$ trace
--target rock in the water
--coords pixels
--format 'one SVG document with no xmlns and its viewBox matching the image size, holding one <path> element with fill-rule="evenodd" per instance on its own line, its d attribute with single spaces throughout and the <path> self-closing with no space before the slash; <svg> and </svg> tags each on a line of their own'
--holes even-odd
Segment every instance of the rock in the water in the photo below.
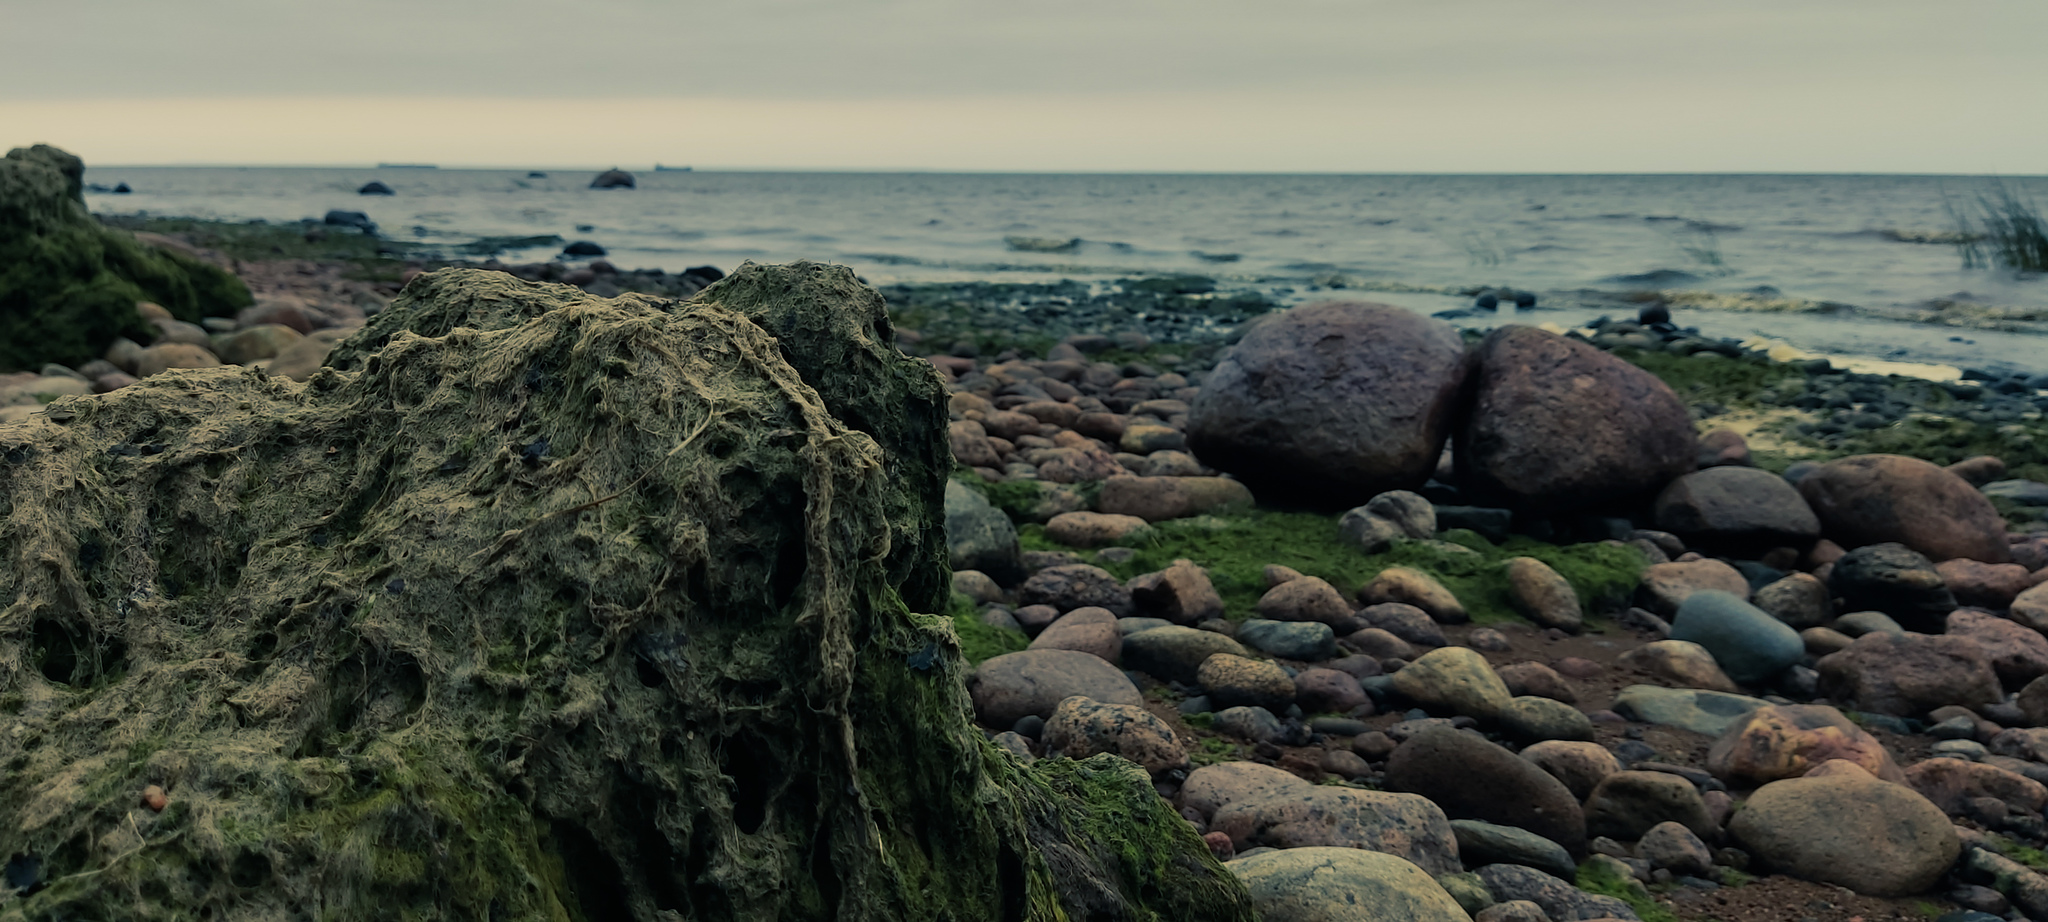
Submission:
<svg viewBox="0 0 2048 922">
<path fill-rule="evenodd" d="M 45 624 L 0 638 L 4 660 L 45 666 L 8 672 L 0 686 L 46 703 L 5 718 L 0 744 L 11 784 L 65 795 L 0 803 L 16 849 L 117 872 L 99 884 L 50 887 L 11 906 L 68 918 L 132 918 L 141 892 L 155 913 L 189 919 L 455 917 L 551 918 L 576 911 L 652 919 L 662 899 L 705 919 L 805 917 L 831 901 L 829 879 L 880 914 L 993 918 L 1022 901 L 1034 915 L 1252 919 L 1250 903 L 1130 762 L 998 759 L 969 717 L 954 633 L 944 620 L 914 614 L 898 591 L 907 576 L 944 591 L 943 467 L 891 478 L 880 441 L 834 419 L 829 388 L 797 370 L 802 349 L 717 300 L 604 299 L 495 272 L 453 269 L 416 277 L 401 300 L 425 311 L 462 305 L 480 322 L 392 338 L 354 373 L 320 372 L 304 385 L 234 367 L 167 376 L 106 395 L 68 425 L 41 416 L 0 429 L 0 555 L 55 554 L 60 566 L 0 569 L 0 593 Z M 127 815 L 146 782 L 166 788 L 172 805 L 153 822 L 214 822 L 233 835 L 107 836 L 106 816 Z M 888 563 L 901 509 L 919 509 L 910 539 L 937 552 L 900 575 Z M 698 868 L 722 877 L 715 897 L 694 898 Z M 162 740 L 158 758 L 135 757 L 140 739 Z M 525 318 L 487 329 L 482 316 L 501 311 Z M 1157 859 L 1127 865 L 1125 847 Z M 788 267 L 755 270 L 791 282 Z"/>
<path fill-rule="evenodd" d="M 1493 331 L 1479 346 L 1477 379 L 1472 407 L 1459 433 L 1454 458 L 1464 484 L 1482 498 L 1492 496 L 1547 511 L 1572 510 L 1611 502 L 1656 489 L 1694 468 L 1696 437 L 1685 404 L 1658 378 L 1591 345 L 1527 326 L 1504 326 Z"/>
<path fill-rule="evenodd" d="M 132 234 L 101 225 L 87 210 L 83 198 L 83 161 L 55 147 L 38 145 L 9 151 L 0 161 L 0 266 L 7 267 L 0 275 L 0 372 L 41 367 L 49 361 L 76 368 L 100 356 L 119 337 L 148 343 L 154 332 L 137 311 L 137 302 L 150 301 L 162 306 L 176 319 L 194 324 L 208 316 L 230 316 L 253 301 L 247 287 L 233 275 L 175 249 L 145 245 Z"/>
<path fill-rule="evenodd" d="M 1292 678 L 1276 663 L 1226 654 L 1214 654 L 1201 664 L 1197 673 L 1197 681 L 1218 708 L 1245 706 L 1262 707 L 1274 712 L 1284 711 L 1294 700 L 1295 686 Z"/>
<path fill-rule="evenodd" d="M 1637 670 L 1683 688 L 1732 693 L 1739 692 L 1739 687 L 1722 669 L 1711 653 L 1698 644 L 1683 640 L 1662 640 L 1648 643 L 1629 651 L 1617 660 L 1618 665 Z"/>
<path fill-rule="evenodd" d="M 1066 612 L 1079 607 L 1093 606 L 1103 608 L 1120 617 L 1132 614 L 1133 605 L 1131 592 L 1106 570 L 1086 564 L 1069 564 L 1045 568 L 1031 575 L 1018 589 L 1018 599 L 1025 605 L 1046 604 Z"/>
<path fill-rule="evenodd" d="M 1393 602 L 1408 604 L 1422 610 L 1439 623 L 1460 624 L 1468 620 L 1467 611 L 1455 595 L 1429 574 L 1412 568 L 1395 566 L 1384 569 L 1372 580 L 1359 590 L 1358 597 L 1367 606 Z"/>
<path fill-rule="evenodd" d="M 1021 553 L 1016 528 L 1007 515 L 993 506 L 980 493 L 950 479 L 944 489 L 946 537 L 951 568 L 955 570 L 976 570 L 987 574 L 998 581 L 1014 583 L 1023 576 L 1019 561 Z"/>
<path fill-rule="evenodd" d="M 1477 820 L 1526 829 L 1576 853 L 1584 850 L 1586 826 L 1579 802 L 1563 783 L 1534 764 L 1477 735 L 1447 728 L 1432 728 L 1419 733 L 1396 748 L 1386 767 L 1386 787 L 1427 797 L 1450 817 Z"/>
<path fill-rule="evenodd" d="M 1757 468 L 1726 466 L 1709 468 L 1678 477 L 1665 487 L 1654 502 L 1656 527 L 1683 537 L 1689 545 L 1728 551 L 1758 551 L 1777 546 L 1806 547 L 1821 534 L 1820 523 L 1797 489 L 1779 476 Z"/>
<path fill-rule="evenodd" d="M 1262 498 L 1340 509 L 1359 504 L 1386 490 L 1419 488 L 1432 472 L 1449 432 L 1452 413 L 1469 368 L 1465 345 L 1452 326 L 1400 308 L 1377 304 L 1334 302 L 1298 307 L 1259 322 L 1212 370 L 1190 408 L 1187 443 L 1205 463 L 1238 475 Z"/>
<path fill-rule="evenodd" d="M 1671 640 L 1695 642 L 1707 650 L 1726 674 L 1739 683 L 1761 684 L 1804 658 L 1804 645 L 1796 631 L 1774 617 L 1734 596 L 1711 590 L 1694 593 L 1680 607 L 1672 623 Z"/>
<path fill-rule="evenodd" d="M 630 189 L 636 187 L 636 178 L 629 172 L 617 169 L 611 169 L 600 173 L 591 181 L 590 188 L 599 189 L 625 188 Z"/>
<path fill-rule="evenodd" d="M 1855 548 L 1834 563 L 1828 579 L 1830 588 L 1847 612 L 1874 610 L 1891 616 L 1907 629 L 1933 633 L 1940 628 L 1943 618 L 1956 607 L 1956 600 L 1930 559 L 1900 543 L 1886 543 Z"/>
<path fill-rule="evenodd" d="M 1548 565 L 1537 559 L 1529 557 L 1515 557 L 1506 562 L 1510 597 L 1518 611 L 1540 626 L 1549 627 L 1575 632 L 1580 628 L 1582 620 L 1581 603 L 1569 582 Z"/>
<path fill-rule="evenodd" d="M 1902 896 L 1926 891 L 1954 864 L 1961 847 L 1948 817 L 1927 799 L 1906 786 L 1883 782 L 1854 767 L 1822 777 L 1804 777 L 1773 782 L 1757 790 L 1730 822 L 1730 831 L 1746 851 L 1765 867 L 1805 879 L 1835 884 L 1868 896 Z"/>
<path fill-rule="evenodd" d="M 983 662 L 969 678 L 968 685 L 977 714 L 986 726 L 1007 729 L 1026 714 L 1049 718 L 1062 699 L 1076 695 L 1107 703 L 1133 705 L 1144 700 L 1129 678 L 1103 658 L 1079 651 L 1059 649 L 1039 649 L 999 655 Z"/>
<path fill-rule="evenodd" d="M 1176 681 L 1186 684 L 1196 684 L 1199 667 L 1209 656 L 1220 653 L 1243 657 L 1249 655 L 1246 648 L 1230 637 L 1218 633 L 1179 626 L 1171 626 L 1152 629 L 1125 635 L 1123 651 L 1124 666 L 1166 681 Z"/>
<path fill-rule="evenodd" d="M 1135 516 L 1151 523 L 1249 507 L 1254 502 L 1250 490 L 1240 481 L 1221 477 L 1114 477 L 1104 482 L 1097 501 L 1097 508 L 1105 513 Z"/>
<path fill-rule="evenodd" d="M 1076 760 L 1104 752 L 1135 762 L 1155 776 L 1187 765 L 1187 755 L 1172 730 L 1164 721 L 1137 705 L 1104 703 L 1075 695 L 1062 701 L 1045 724 L 1043 739 L 1048 750 Z"/>
<path fill-rule="evenodd" d="M 1267 852 L 1233 861 L 1225 866 L 1242 880 L 1264 922 L 1467 922 L 1469 916 L 1433 878 L 1413 863 L 1392 855 L 1347 848 L 1306 847 Z"/>
<path fill-rule="evenodd" d="M 1587 834 L 1629 841 L 1637 840 L 1660 822 L 1678 822 L 1702 837 L 1713 837 L 1717 829 L 1694 785 L 1683 777 L 1662 772 L 1625 770 L 1609 776 L 1596 787 L 1585 803 L 1584 811 Z"/>
<path fill-rule="evenodd" d="M 1224 605 L 1206 570 L 1185 559 L 1177 559 L 1167 569 L 1133 578 L 1129 584 L 1134 606 L 1139 615 L 1161 618 L 1174 624 L 1189 625 L 1224 617 Z"/>
<path fill-rule="evenodd" d="M 1393 674 L 1392 686 L 1396 692 L 1428 709 L 1488 720 L 1495 719 L 1511 699 L 1504 684 L 1482 655 L 1468 648 L 1444 647 L 1425 654 Z"/>
<path fill-rule="evenodd" d="M 1309 622 L 1286 622 L 1261 619 L 1249 619 L 1238 626 L 1235 638 L 1245 645 L 1277 657 L 1308 662 L 1320 662 L 1334 658 L 1338 651 L 1334 633 L 1328 625 Z"/>
<path fill-rule="evenodd" d="M 1752 712 L 1712 745 L 1707 758 L 1707 769 L 1720 779 L 1736 785 L 1751 786 L 1803 775 L 1809 770 L 1830 760 L 1849 760 L 1886 781 L 1903 781 L 1905 777 L 1881 742 L 1831 707 L 1823 705 L 1768 705 Z"/>
<path fill-rule="evenodd" d="M 1897 455 L 1874 454 L 1846 457 L 1823 464 L 1800 480 L 1798 487 L 1832 539 L 1847 547 L 1897 542 L 1936 560 L 1965 558 L 1999 564 L 2010 560 L 2003 519 L 1983 493 L 1949 470 L 1920 459 Z"/>
<path fill-rule="evenodd" d="M 2003 699 L 1997 674 L 1977 642 L 1963 637 L 1873 633 L 1860 637 L 1846 649 L 1821 658 L 1817 664 L 1822 692 L 1832 699 L 1849 702 L 1861 710 L 1902 717 L 1919 717 L 1938 707 L 1953 705 L 1975 708 Z"/>
<path fill-rule="evenodd" d="M 1427 799 L 1415 795 L 1306 784 L 1303 788 L 1276 792 L 1260 798 L 1237 801 L 1217 809 L 1209 828 L 1229 835 L 1238 851 L 1261 845 L 1285 849 L 1327 846 L 1356 848 L 1397 855 L 1436 875 L 1461 871 L 1455 836 L 1444 813 Z"/>
<path fill-rule="evenodd" d="M 1552 840 L 1520 828 L 1498 825 L 1477 820 L 1455 819 L 1451 823 L 1458 842 L 1461 861 L 1468 866 L 1475 867 L 1498 863 L 1509 863 L 1537 869 L 1571 882 L 1576 876 L 1576 864 L 1565 848 Z"/>
<path fill-rule="evenodd" d="M 1755 710 L 1766 705 L 1766 701 L 1741 695 L 1707 690 L 1662 688 L 1657 686 L 1636 685 L 1626 687 L 1615 696 L 1614 710 L 1635 720 L 1680 728 L 1716 737 L 1721 736 Z"/>
</svg>

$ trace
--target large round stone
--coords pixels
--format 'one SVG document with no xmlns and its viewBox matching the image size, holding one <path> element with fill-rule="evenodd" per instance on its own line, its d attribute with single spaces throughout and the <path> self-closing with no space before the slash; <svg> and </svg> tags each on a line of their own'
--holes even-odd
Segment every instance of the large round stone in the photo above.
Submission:
<svg viewBox="0 0 2048 922">
<path fill-rule="evenodd" d="M 1804 658 L 1804 643 L 1795 629 L 1731 594 L 1710 590 L 1693 594 L 1680 607 L 1672 623 L 1670 639 L 1696 643 L 1707 650 L 1730 679 L 1747 684 L 1761 684 Z"/>
<path fill-rule="evenodd" d="M 1828 537 L 1847 547 L 1890 542 L 1902 543 L 1935 560 L 1966 558 L 1997 564 L 2010 560 L 2003 518 L 1981 492 L 1950 470 L 1923 460 L 1899 455 L 1875 454 L 1846 457 L 1823 464 L 1801 479 L 1798 488 L 1820 520 Z"/>
<path fill-rule="evenodd" d="M 1769 705 L 1752 712 L 1711 747 L 1706 766 L 1717 778 L 1736 785 L 1755 785 L 1802 775 L 1815 766 L 1834 760 L 1849 760 L 1887 781 L 1903 781 L 1905 777 L 1881 742 L 1850 721 L 1834 708 L 1823 705 Z"/>
<path fill-rule="evenodd" d="M 1026 714 L 1048 719 L 1060 702 L 1068 697 L 1078 695 L 1106 703 L 1138 705 L 1144 700 L 1127 676 L 1100 657 L 1077 651 L 1057 649 L 1038 649 L 1000 655 L 983 662 L 970 677 L 968 684 L 977 715 L 986 726 L 1007 730 Z"/>
<path fill-rule="evenodd" d="M 1656 489 L 1694 468 L 1696 445 L 1694 429 L 1685 404 L 1658 378 L 1591 345 L 1527 326 L 1506 326 L 1493 331 L 1478 348 L 1478 380 L 1470 412 L 1459 432 L 1455 460 L 1466 484 L 1478 495 L 1543 510 L 1566 510 L 1607 504 Z"/>
<path fill-rule="evenodd" d="M 1940 809 L 1909 787 L 1879 780 L 1858 768 L 1833 769 L 1825 776 L 1782 780 L 1760 787 L 1733 818 L 1729 829 L 1745 849 L 1765 866 L 1804 879 L 1839 885 L 1868 896 L 1900 896 L 1923 892 L 1936 883 L 1955 861 L 1961 847 L 1953 825 Z"/>
<path fill-rule="evenodd" d="M 1154 627 L 1126 635 L 1123 639 L 1123 665 L 1162 680 L 1195 685 L 1199 668 L 1209 656 L 1220 653 L 1248 656 L 1246 648 L 1230 637 L 1218 633 L 1180 626 Z"/>
<path fill-rule="evenodd" d="M 1385 490 L 1419 488 L 1434 469 L 1450 429 L 1452 414 L 1469 367 L 1464 341 L 1450 325 L 1397 307 L 1362 302 L 1327 302 L 1295 308 L 1260 322 L 1213 368 L 1190 408 L 1187 442 L 1203 463 L 1236 474 L 1258 497 L 1339 509 L 1358 505 Z"/>
<path fill-rule="evenodd" d="M 1210 829 L 1228 835 L 1237 849 L 1265 846 L 1288 849 L 1321 846 L 1357 848 L 1397 855 L 1436 875 L 1461 871 L 1455 836 L 1443 811 L 1429 800 L 1415 795 L 1319 785 L 1307 785 L 1237 802 L 1216 809 Z"/>
<path fill-rule="evenodd" d="M 1654 505 L 1656 528 L 1685 537 L 1688 544 L 1737 550 L 1758 550 L 1785 545 L 1805 547 L 1820 535 L 1820 522 L 1796 488 L 1777 475 L 1754 467 L 1719 466 L 1677 477 L 1658 496 Z"/>
<path fill-rule="evenodd" d="M 1264 853 L 1233 861 L 1225 865 L 1244 883 L 1261 918 L 1269 922 L 1468 922 L 1470 916 L 1430 875 L 1403 858 L 1376 852 L 1334 847 L 1306 847 Z"/>
<path fill-rule="evenodd" d="M 1861 710 L 1915 719 L 1938 707 L 1957 705 L 1974 708 L 2002 701 L 2002 690 L 1996 673 L 1980 644 L 1966 637 L 1875 632 L 1860 637 L 1847 648 L 1818 660 L 1820 690 L 1831 699 L 1848 702 Z"/>
<path fill-rule="evenodd" d="M 1395 673 L 1391 681 L 1395 691 L 1427 709 L 1488 720 L 1495 719 L 1511 700 L 1506 686 L 1482 655 L 1466 647 L 1444 647 L 1425 654 Z"/>
<path fill-rule="evenodd" d="M 1535 764 L 1475 734 L 1446 728 L 1426 729 L 1396 748 L 1386 767 L 1386 784 L 1390 789 L 1420 794 L 1438 805 L 1450 818 L 1474 820 L 1526 829 L 1577 853 L 1584 850 L 1587 826 L 1578 801 L 1564 783 Z"/>
</svg>

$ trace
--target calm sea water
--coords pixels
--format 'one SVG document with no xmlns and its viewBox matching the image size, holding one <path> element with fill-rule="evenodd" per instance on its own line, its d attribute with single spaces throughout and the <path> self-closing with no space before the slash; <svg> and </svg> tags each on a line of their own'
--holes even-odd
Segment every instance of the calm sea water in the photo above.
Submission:
<svg viewBox="0 0 2048 922">
<path fill-rule="evenodd" d="M 90 170 L 88 183 L 133 186 L 133 194 L 88 196 L 94 211 L 281 221 L 320 216 L 331 207 L 365 211 L 392 239 L 450 243 L 479 237 L 552 234 L 600 243 L 619 266 L 668 268 L 805 258 L 847 263 L 871 281 L 1109 279 L 1137 274 L 1196 273 L 1298 299 L 1327 296 L 1331 282 L 1415 309 L 1434 311 L 1470 303 L 1451 289 L 1493 284 L 1538 292 L 1549 310 L 1523 319 L 1573 322 L 1615 307 L 1597 293 L 1647 289 L 1721 293 L 1731 299 L 1680 312 L 1679 320 L 1718 335 L 1770 335 L 1819 352 L 2048 369 L 2048 341 L 2038 333 L 1952 328 L 1882 319 L 1924 310 L 1932 301 L 1961 302 L 2018 317 L 2011 329 L 2048 328 L 2048 280 L 1965 266 L 1954 246 L 1916 241 L 1948 233 L 1998 181 L 1977 177 L 1816 175 L 1470 176 L 1406 175 L 1075 175 L 639 172 L 637 190 L 590 190 L 591 173 L 404 169 L 104 168 Z M 1729 310 L 1764 299 L 1849 305 L 1832 313 L 1763 313 Z M 2048 177 L 2002 179 L 2021 196 L 2048 203 Z M 1019 250 L 1010 238 L 1081 241 L 1065 253 Z M 394 197 L 358 196 L 355 190 L 374 178 L 394 187 Z M 507 262 L 549 258 L 546 249 L 505 254 Z"/>
</svg>

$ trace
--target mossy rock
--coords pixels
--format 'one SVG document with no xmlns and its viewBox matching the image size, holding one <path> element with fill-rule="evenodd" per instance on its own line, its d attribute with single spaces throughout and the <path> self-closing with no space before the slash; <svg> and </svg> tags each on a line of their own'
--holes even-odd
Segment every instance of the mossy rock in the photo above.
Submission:
<svg viewBox="0 0 2048 922">
<path fill-rule="evenodd" d="M 137 301 L 155 301 L 184 321 L 196 322 L 206 316 L 231 314 L 254 301 L 245 285 L 232 274 L 179 253 L 145 246 L 128 233 L 101 226 L 85 209 L 82 193 L 83 162 L 54 147 L 39 145 L 10 151 L 0 162 L 0 371 L 34 368 L 49 361 L 75 366 L 98 357 L 117 336 L 150 340 L 150 328 L 135 310 Z"/>
<path fill-rule="evenodd" d="M 1245 893 L 1131 764 L 1107 757 L 1022 764 L 972 728 L 957 640 L 948 620 L 907 610 L 888 562 L 900 511 L 940 485 L 894 480 L 877 440 L 845 425 L 757 322 L 715 304 L 598 298 L 493 272 L 450 270 L 425 277 L 407 296 L 426 314 L 460 300 L 503 303 L 524 322 L 422 335 L 397 329 L 353 371 L 323 370 L 303 385 L 243 367 L 168 372 L 104 396 L 60 399 L 44 414 L 0 432 L 0 685 L 0 850 L 32 891 L 0 906 L 0 919 L 973 919 L 1254 919 Z M 162 813 L 141 803 L 148 784 L 168 792 Z M 919 526 L 928 539 L 942 527 L 936 509 Z"/>
</svg>

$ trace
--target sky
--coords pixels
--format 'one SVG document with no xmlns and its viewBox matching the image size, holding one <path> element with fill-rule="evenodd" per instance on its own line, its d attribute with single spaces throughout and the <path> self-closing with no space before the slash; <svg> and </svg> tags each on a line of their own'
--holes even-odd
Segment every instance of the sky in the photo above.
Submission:
<svg viewBox="0 0 2048 922">
<path fill-rule="evenodd" d="M 1294 172 L 1803 172 L 2048 173 L 2048 119 L 2040 118 L 2039 89 L 2048 86 L 2048 0 L 920 0 L 491 0 L 180 0 L 0 0 L 0 147 L 51 142 L 100 165 L 366 165 L 385 161 L 524 168 L 674 165 L 736 169 Z"/>
</svg>

